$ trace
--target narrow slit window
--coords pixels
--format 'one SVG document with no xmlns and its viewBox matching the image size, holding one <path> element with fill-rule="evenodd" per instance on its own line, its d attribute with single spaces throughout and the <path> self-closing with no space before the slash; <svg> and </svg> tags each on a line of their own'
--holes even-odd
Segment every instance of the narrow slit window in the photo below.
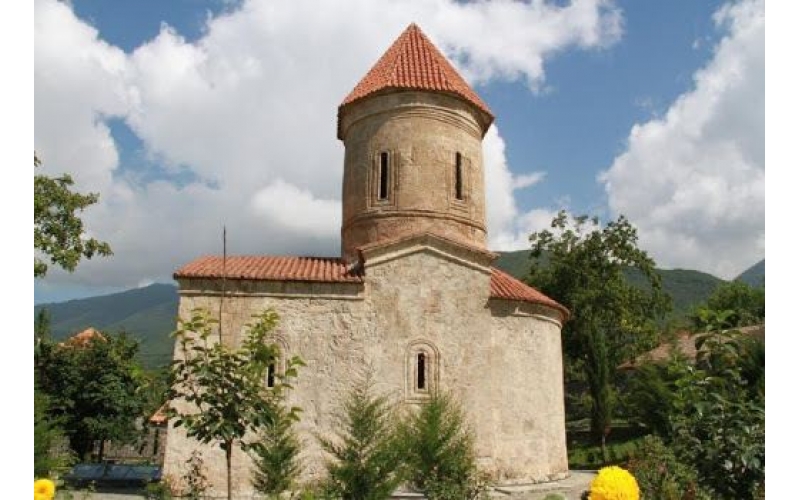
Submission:
<svg viewBox="0 0 800 500">
<path fill-rule="evenodd" d="M 455 176 L 455 195 L 457 200 L 463 200 L 463 176 L 462 157 L 460 153 L 456 153 Z"/>
<path fill-rule="evenodd" d="M 379 199 L 384 200 L 388 199 L 389 164 L 389 156 L 388 152 L 380 152 L 379 177 Z"/>
<path fill-rule="evenodd" d="M 426 357 L 425 353 L 418 353 L 417 358 L 417 390 L 426 390 Z"/>
<path fill-rule="evenodd" d="M 271 388 L 275 387 L 275 380 L 276 370 L 275 365 L 276 364 L 272 363 L 268 366 L 267 375 L 267 388 Z"/>
</svg>

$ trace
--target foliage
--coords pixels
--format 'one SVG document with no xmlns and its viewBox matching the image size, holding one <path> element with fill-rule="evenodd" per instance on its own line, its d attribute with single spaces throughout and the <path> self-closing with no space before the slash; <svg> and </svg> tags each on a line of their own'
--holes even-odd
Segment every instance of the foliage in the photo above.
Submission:
<svg viewBox="0 0 800 500">
<path fill-rule="evenodd" d="M 134 359 L 139 346 L 124 335 L 103 334 L 90 337 L 84 342 L 66 342 L 59 345 L 44 338 L 40 341 L 36 355 L 37 379 L 40 388 L 48 395 L 50 404 L 49 417 L 58 420 L 69 440 L 70 446 L 81 460 L 88 460 L 96 441 L 102 442 L 98 459 L 102 459 L 102 444 L 105 440 L 132 441 L 137 435 L 136 418 L 142 416 L 143 404 L 139 391 L 141 387 L 141 371 Z"/>
<path fill-rule="evenodd" d="M 747 379 L 745 374 L 755 368 L 748 363 L 754 358 L 746 353 L 757 345 L 734 331 L 724 335 L 717 334 L 706 336 L 699 344 L 697 366 L 686 365 L 683 374 L 676 382 L 676 396 L 671 418 L 671 445 L 680 459 L 697 470 L 700 482 L 721 498 L 754 498 L 763 487 L 765 475 L 765 400 L 763 375 Z"/>
<path fill-rule="evenodd" d="M 755 288 L 741 281 L 724 282 L 716 288 L 705 304 L 698 306 L 690 317 L 694 326 L 700 330 L 707 329 L 711 323 L 714 328 L 724 329 L 757 324 L 763 322 L 765 318 L 765 288 Z"/>
<path fill-rule="evenodd" d="M 633 456 L 627 463 L 627 467 L 636 477 L 643 498 L 665 500 L 711 500 L 711 496 L 699 486 L 696 472 L 690 467 L 678 460 L 673 451 L 657 436 L 647 436 L 643 440 Z"/>
<path fill-rule="evenodd" d="M 546 254 L 548 258 L 548 265 L 531 267 L 529 283 L 570 309 L 572 317 L 564 326 L 562 335 L 568 375 L 580 370 L 588 383 L 592 402 L 591 418 L 593 431 L 603 450 L 608 436 L 615 399 L 612 376 L 614 368 L 622 362 L 653 346 L 656 339 L 656 321 L 669 309 L 669 298 L 662 290 L 660 276 L 655 272 L 654 261 L 636 245 L 638 239 L 636 229 L 622 216 L 600 228 L 599 219 L 580 216 L 569 221 L 563 210 L 551 223 L 551 229 L 533 233 L 530 238 L 533 247 L 532 258 L 537 259 Z M 633 286 L 625 279 L 624 271 L 632 269 L 644 276 L 645 286 Z"/>
<path fill-rule="evenodd" d="M 589 495 L 589 500 L 639 500 L 640 496 L 639 487 L 634 477 L 626 470 L 616 466 L 611 466 L 600 469 L 597 475 L 593 480 L 590 486 Z"/>
<path fill-rule="evenodd" d="M 72 455 L 67 451 L 59 451 L 56 446 L 64 439 L 63 430 L 49 417 L 49 400 L 48 396 L 35 387 L 34 392 L 34 477 L 47 477 L 52 474 L 67 470 L 73 461 Z"/>
<path fill-rule="evenodd" d="M 666 363 L 646 363 L 638 367 L 631 375 L 627 383 L 625 401 L 628 415 L 630 420 L 661 436 L 669 436 L 671 423 L 670 418 L 675 404 L 676 390 L 675 382 L 682 376 L 687 360 L 678 355 L 674 355 Z"/>
<path fill-rule="evenodd" d="M 171 500 L 173 497 L 170 485 L 163 481 L 160 482 L 150 483 L 145 486 L 145 498 L 148 500 Z"/>
<path fill-rule="evenodd" d="M 277 406 L 273 422 L 264 427 L 259 439 L 250 445 L 250 450 L 255 462 L 254 483 L 255 490 L 276 498 L 283 492 L 292 490 L 301 471 L 301 465 L 299 459 L 300 443 L 292 427 L 295 421 L 291 413 L 282 406 Z"/>
<path fill-rule="evenodd" d="M 160 409 L 164 404 L 167 399 L 169 391 L 169 371 L 165 368 L 154 370 L 143 370 L 141 374 L 141 385 L 139 393 L 143 403 L 143 415 L 150 416 Z"/>
<path fill-rule="evenodd" d="M 106 243 L 93 238 L 86 238 L 82 221 L 76 213 L 98 202 L 98 195 L 94 193 L 85 194 L 75 193 L 69 189 L 75 183 L 67 173 L 59 177 L 53 178 L 43 175 L 34 175 L 34 249 L 49 258 L 50 262 L 68 271 L 73 271 L 82 258 L 90 259 L 95 255 L 107 256 L 112 254 L 110 246 Z M 34 262 L 34 277 L 43 277 L 47 274 L 48 264 L 35 255 Z M 41 163 L 35 153 L 34 160 L 35 169 Z"/>
<path fill-rule="evenodd" d="M 451 395 L 444 393 L 437 393 L 418 410 L 402 428 L 403 443 L 406 443 L 411 484 L 431 500 L 459 500 L 479 498 L 486 493 L 486 480 L 479 475 L 476 464 L 474 450 L 474 437 L 465 420 L 465 416 L 461 407 Z"/>
<path fill-rule="evenodd" d="M 203 498 L 210 485 L 207 475 L 207 470 L 204 463 L 201 452 L 194 450 L 186 461 L 187 469 L 182 479 L 185 489 L 182 496 L 186 497 L 192 500 L 197 500 Z"/>
<path fill-rule="evenodd" d="M 46 479 L 41 479 L 35 480 L 34 485 L 34 500 L 52 500 L 55 494 L 55 485 L 53 481 L 45 478 Z"/>
<path fill-rule="evenodd" d="M 639 404 L 652 404 L 657 407 L 659 425 L 652 425 L 653 429 L 660 433 L 680 462 L 697 473 L 698 489 L 706 490 L 715 498 L 756 498 L 764 485 L 765 449 L 765 396 L 763 343 L 735 331 L 702 335 L 698 339 L 698 354 L 694 364 L 686 360 L 674 359 L 662 368 L 644 368 L 646 376 L 633 378 L 641 381 L 640 385 L 633 384 L 633 393 L 646 394 L 649 389 L 654 393 L 653 399 L 639 399 Z M 663 386 L 663 399 L 654 394 Z"/>
<path fill-rule="evenodd" d="M 320 445 L 331 457 L 327 464 L 329 478 L 325 487 L 327 496 L 347 500 L 379 500 L 388 498 L 404 479 L 404 451 L 399 441 L 395 408 L 386 394 L 374 394 L 370 375 L 363 375 L 351 389 L 334 419 L 335 439 L 319 436 Z"/>
<path fill-rule="evenodd" d="M 178 328 L 174 333 L 178 340 L 182 357 L 174 362 L 171 368 L 172 379 L 169 400 L 181 400 L 189 405 L 187 409 L 171 408 L 170 415 L 177 417 L 174 426 L 185 428 L 188 436 L 206 444 L 216 441 L 225 453 L 227 469 L 227 496 L 231 499 L 231 458 L 235 445 L 245 450 L 249 446 L 243 439 L 248 432 L 257 433 L 275 421 L 276 407 L 282 402 L 284 390 L 291 387 L 288 381 L 297 376 L 297 367 L 303 362 L 297 357 L 288 360 L 282 383 L 272 388 L 265 387 L 268 369 L 278 361 L 279 352 L 276 345 L 267 341 L 278 320 L 278 314 L 271 309 L 255 315 L 239 348 L 230 347 L 212 337 L 214 321 L 207 310 L 194 309 L 190 320 L 179 320 Z M 301 410 L 293 407 L 289 412 L 293 416 Z"/>
</svg>

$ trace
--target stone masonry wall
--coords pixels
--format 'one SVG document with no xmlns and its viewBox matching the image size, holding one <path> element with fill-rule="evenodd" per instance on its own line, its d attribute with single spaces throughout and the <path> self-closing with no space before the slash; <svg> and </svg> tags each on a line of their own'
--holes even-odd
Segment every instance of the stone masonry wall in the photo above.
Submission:
<svg viewBox="0 0 800 500">
<path fill-rule="evenodd" d="M 437 234 L 478 247 L 485 248 L 485 199 L 481 144 L 482 130 L 476 109 L 462 100 L 447 95 L 428 92 L 400 91 L 372 97 L 349 107 L 342 117 L 345 157 L 343 188 L 342 248 L 344 257 L 355 258 L 355 249 L 362 245 L 422 232 Z M 387 199 L 381 200 L 378 195 L 380 154 L 388 153 L 389 174 Z M 456 198 L 456 153 L 461 154 L 462 176 L 462 199 Z"/>
<path fill-rule="evenodd" d="M 528 304 L 511 301 L 491 300 L 492 326 L 495 344 L 491 354 L 491 362 L 495 371 L 495 396 L 501 403 L 502 411 L 498 414 L 495 447 L 499 479 L 505 483 L 553 480 L 565 477 L 568 471 L 565 426 L 561 326 L 554 311 Z"/>
</svg>

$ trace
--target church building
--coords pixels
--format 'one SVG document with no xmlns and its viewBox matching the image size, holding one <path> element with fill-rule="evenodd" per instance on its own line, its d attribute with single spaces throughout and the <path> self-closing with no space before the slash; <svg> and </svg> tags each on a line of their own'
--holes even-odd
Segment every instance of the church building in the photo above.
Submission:
<svg viewBox="0 0 800 500">
<path fill-rule="evenodd" d="M 340 258 L 287 256 L 227 256 L 207 256 L 196 259 L 174 272 L 180 295 L 179 315 L 186 319 L 197 306 L 218 312 L 222 300 L 223 342 L 237 345 L 253 315 L 271 307 L 281 316 L 274 337 L 285 357 L 300 356 L 306 363 L 288 396 L 290 404 L 303 408 L 297 428 L 303 443 L 304 478 L 323 478 L 325 457 L 313 434 L 331 432 L 333 416 L 351 388 L 357 374 L 370 367 L 376 391 L 390 394 L 403 405 L 420 405 L 439 389 L 456 395 L 475 434 L 478 464 L 500 484 L 523 484 L 564 478 L 567 474 L 561 329 L 570 314 L 562 305 L 491 265 L 496 255 L 487 249 L 487 237 L 482 140 L 494 118 L 489 108 L 415 24 L 407 28 L 338 107 L 337 136 L 345 145 Z M 204 446 L 186 437 L 183 429 L 168 428 L 164 474 L 181 477 L 192 450 L 201 449 L 213 488 L 220 493 L 225 489 L 225 459 L 218 446 Z M 238 449 L 233 456 L 234 491 L 241 497 L 251 494 L 252 461 Z"/>
</svg>

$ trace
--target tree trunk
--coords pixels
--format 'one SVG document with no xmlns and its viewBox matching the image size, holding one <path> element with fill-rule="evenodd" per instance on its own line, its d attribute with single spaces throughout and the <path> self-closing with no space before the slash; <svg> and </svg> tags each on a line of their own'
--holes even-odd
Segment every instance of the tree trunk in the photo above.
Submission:
<svg viewBox="0 0 800 500">
<path fill-rule="evenodd" d="M 225 441 L 225 450 L 227 474 L 227 496 L 228 500 L 232 500 L 232 482 L 231 478 L 232 456 L 232 441 Z"/>
<path fill-rule="evenodd" d="M 608 462 L 609 461 L 607 448 L 606 443 L 606 436 L 602 434 L 601 439 L 601 451 L 603 463 L 604 467 Z"/>
</svg>

